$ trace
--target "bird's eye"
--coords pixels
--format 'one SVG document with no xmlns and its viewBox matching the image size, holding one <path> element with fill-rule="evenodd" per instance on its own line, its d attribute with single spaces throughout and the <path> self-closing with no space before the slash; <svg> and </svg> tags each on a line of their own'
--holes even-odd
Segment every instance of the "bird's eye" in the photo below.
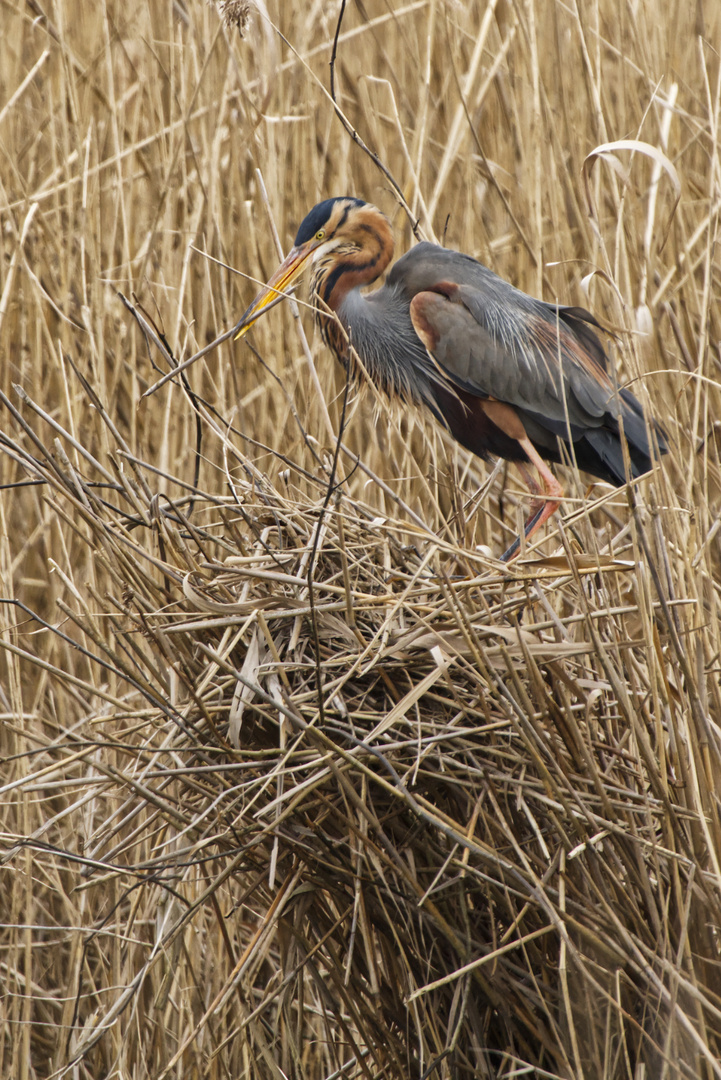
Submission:
<svg viewBox="0 0 721 1080">
<path fill-rule="evenodd" d="M 316 240 L 322 240 L 325 236 L 325 230 L 321 229 L 316 233 Z"/>
</svg>

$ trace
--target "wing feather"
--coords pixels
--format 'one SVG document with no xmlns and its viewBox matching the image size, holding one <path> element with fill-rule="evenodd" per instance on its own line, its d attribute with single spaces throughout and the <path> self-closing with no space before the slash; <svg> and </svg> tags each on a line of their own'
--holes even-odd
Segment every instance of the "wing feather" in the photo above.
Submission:
<svg viewBox="0 0 721 1080">
<path fill-rule="evenodd" d="M 549 420 L 555 429 L 559 421 L 574 427 L 599 427 L 606 415 L 618 416 L 624 408 L 608 375 L 606 354 L 592 327 L 600 324 L 583 308 L 552 306 L 522 293 L 469 256 L 423 242 L 397 262 L 388 281 L 410 294 L 411 316 L 416 332 L 439 364 L 459 387 L 483 397 L 492 397 Z"/>
<path fill-rule="evenodd" d="M 413 328 L 440 370 L 458 391 L 482 399 L 493 399 L 514 407 L 531 441 L 553 460 L 558 460 L 558 439 L 574 442 L 579 463 L 617 483 L 625 477 L 618 422 L 622 419 L 635 476 L 650 469 L 651 461 L 645 419 L 640 404 L 628 390 L 618 390 L 609 375 L 607 354 L 594 330 L 602 328 L 586 309 L 548 304 L 522 293 L 471 257 L 423 242 L 396 262 L 387 283 L 409 303 Z M 653 424 L 662 453 L 666 447 L 662 429 Z M 464 441 L 463 431 L 455 436 Z"/>
</svg>

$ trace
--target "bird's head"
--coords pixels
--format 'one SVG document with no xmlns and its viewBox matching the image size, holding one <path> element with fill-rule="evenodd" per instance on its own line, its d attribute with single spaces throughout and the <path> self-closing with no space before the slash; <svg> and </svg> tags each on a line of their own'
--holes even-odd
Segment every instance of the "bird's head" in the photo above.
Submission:
<svg viewBox="0 0 721 1080">
<path fill-rule="evenodd" d="M 236 339 L 243 336 L 269 306 L 286 294 L 308 266 L 313 266 L 316 272 L 316 286 L 319 290 L 324 281 L 330 283 L 322 298 L 333 306 L 331 294 L 343 276 L 344 282 L 343 293 L 356 285 L 372 281 L 381 274 L 392 257 L 393 243 L 388 221 L 377 208 L 354 197 L 345 196 L 328 199 L 316 205 L 305 217 L 298 230 L 293 248 L 246 311 L 237 326 Z"/>
</svg>

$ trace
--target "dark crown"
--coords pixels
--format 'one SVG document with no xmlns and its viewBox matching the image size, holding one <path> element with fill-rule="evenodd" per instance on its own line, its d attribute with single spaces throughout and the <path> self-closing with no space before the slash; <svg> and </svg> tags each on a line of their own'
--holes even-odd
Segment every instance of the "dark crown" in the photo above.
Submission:
<svg viewBox="0 0 721 1080">
<path fill-rule="evenodd" d="M 335 205 L 340 202 L 349 204 L 355 207 L 366 205 L 363 200 L 347 196 L 330 198 L 319 203 L 311 209 L 299 227 L 295 241 L 295 246 L 298 247 L 311 240 L 320 229 L 327 225 Z"/>
</svg>

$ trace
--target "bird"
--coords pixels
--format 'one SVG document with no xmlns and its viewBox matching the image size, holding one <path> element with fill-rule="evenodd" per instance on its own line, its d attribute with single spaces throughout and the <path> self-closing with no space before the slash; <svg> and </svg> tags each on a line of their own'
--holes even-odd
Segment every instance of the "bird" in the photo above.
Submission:
<svg viewBox="0 0 721 1080">
<path fill-rule="evenodd" d="M 369 378 L 392 400 L 425 408 L 462 446 L 485 461 L 496 456 L 515 463 L 533 499 L 523 532 L 529 538 L 558 510 L 565 492 L 547 463 L 575 462 L 579 468 L 617 487 L 652 470 L 651 430 L 660 454 L 668 449 L 663 429 L 651 419 L 647 424 L 641 404 L 629 390 L 618 386 L 597 333 L 603 326 L 584 308 L 541 301 L 517 289 L 473 257 L 426 241 L 418 243 L 394 263 L 384 285 L 367 294 L 360 291 L 380 278 L 393 259 L 394 241 L 390 222 L 377 207 L 351 195 L 326 199 L 313 207 L 300 225 L 291 251 L 236 324 L 234 338 L 242 338 L 267 308 L 285 295 L 310 264 L 312 296 L 317 297 L 316 316 L 324 342 L 354 376 L 359 376 L 356 354 Z M 516 556 L 522 543 L 519 536 L 501 557 L 506 563 Z"/>
</svg>

